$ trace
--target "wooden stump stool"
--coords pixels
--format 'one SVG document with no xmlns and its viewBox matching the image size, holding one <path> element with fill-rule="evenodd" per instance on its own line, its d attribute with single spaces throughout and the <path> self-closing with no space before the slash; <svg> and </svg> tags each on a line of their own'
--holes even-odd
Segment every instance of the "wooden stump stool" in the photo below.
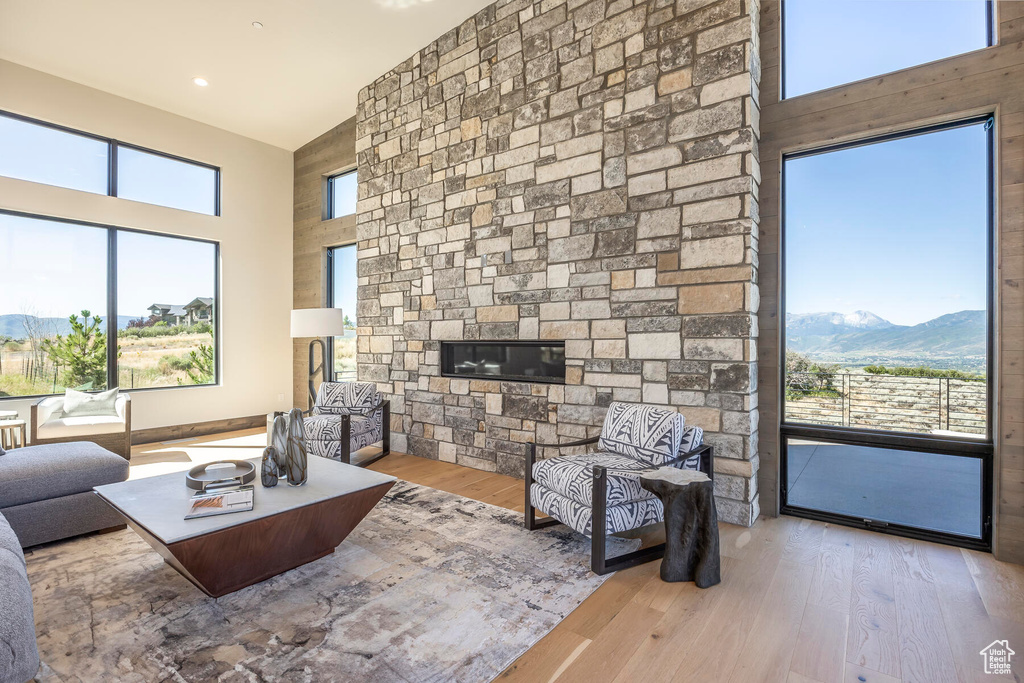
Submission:
<svg viewBox="0 0 1024 683">
<path fill-rule="evenodd" d="M 666 467 L 641 475 L 640 480 L 642 487 L 658 496 L 663 503 L 666 541 L 660 572 L 662 580 L 668 582 L 694 581 L 699 588 L 706 588 L 720 583 L 720 564 L 719 537 L 712 481 L 703 472 Z"/>
</svg>

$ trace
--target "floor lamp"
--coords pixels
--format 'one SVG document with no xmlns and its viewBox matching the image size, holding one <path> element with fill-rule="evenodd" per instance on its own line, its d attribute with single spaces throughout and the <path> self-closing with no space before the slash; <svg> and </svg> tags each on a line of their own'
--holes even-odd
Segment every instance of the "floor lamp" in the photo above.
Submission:
<svg viewBox="0 0 1024 683">
<path fill-rule="evenodd" d="M 316 390 L 314 379 L 318 372 L 322 372 L 325 380 L 327 380 L 326 371 L 327 348 L 323 339 L 327 337 L 343 336 L 345 332 L 343 312 L 341 308 L 292 309 L 291 316 L 291 338 L 314 338 L 309 342 L 308 380 L 309 402 L 310 408 L 315 404 Z M 321 349 L 321 361 L 318 367 L 314 365 L 315 361 L 314 348 L 318 344 Z"/>
</svg>

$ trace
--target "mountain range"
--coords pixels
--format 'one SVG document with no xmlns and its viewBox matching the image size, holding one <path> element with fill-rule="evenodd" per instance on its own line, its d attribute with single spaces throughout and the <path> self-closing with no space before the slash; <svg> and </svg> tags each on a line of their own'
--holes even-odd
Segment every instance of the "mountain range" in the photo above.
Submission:
<svg viewBox="0 0 1024 683">
<path fill-rule="evenodd" d="M 966 310 L 947 314 L 913 326 L 896 325 L 871 312 L 859 311 L 847 314 L 832 312 L 786 315 L 786 345 L 789 350 L 800 352 L 818 360 L 859 365 L 875 363 L 909 365 L 928 365 L 934 367 L 951 367 L 977 371 L 985 366 L 987 335 L 987 316 L 984 310 Z"/>
<path fill-rule="evenodd" d="M 22 314 L 2 314 L 0 318 L 0 335 L 18 339 L 26 338 L 25 320 L 26 316 Z M 33 325 L 38 324 L 42 330 L 49 334 L 58 334 L 67 335 L 71 330 L 69 318 L 43 317 L 27 316 Z M 118 329 L 126 329 L 130 321 L 138 318 L 140 316 L 118 316 Z M 101 315 L 105 325 L 106 321 Z"/>
</svg>

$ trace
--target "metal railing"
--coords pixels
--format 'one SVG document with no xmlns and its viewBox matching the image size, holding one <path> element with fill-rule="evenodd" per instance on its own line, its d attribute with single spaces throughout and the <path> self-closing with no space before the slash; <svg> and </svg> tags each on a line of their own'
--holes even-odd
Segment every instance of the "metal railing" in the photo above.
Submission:
<svg viewBox="0 0 1024 683">
<path fill-rule="evenodd" d="M 986 434 L 988 409 L 988 392 L 986 380 L 936 377 L 860 374 L 834 374 L 798 372 L 787 374 L 785 418 L 788 422 L 923 433 L 944 431 L 967 434 Z"/>
</svg>

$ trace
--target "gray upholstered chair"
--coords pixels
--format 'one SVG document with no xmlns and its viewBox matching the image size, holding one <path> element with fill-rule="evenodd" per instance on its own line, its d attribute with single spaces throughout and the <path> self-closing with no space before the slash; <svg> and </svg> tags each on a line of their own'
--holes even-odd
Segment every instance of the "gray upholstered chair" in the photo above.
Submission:
<svg viewBox="0 0 1024 683">
<path fill-rule="evenodd" d="M 574 442 L 548 445 L 558 449 L 595 444 L 598 448 L 581 455 L 559 455 L 538 461 L 536 444 L 531 444 L 526 463 L 525 526 L 531 530 L 562 523 L 592 539 L 592 570 L 599 575 L 660 558 L 664 552 L 664 543 L 610 559 L 605 556 L 607 535 L 635 529 L 664 521 L 661 500 L 640 486 L 639 477 L 644 472 L 667 466 L 702 471 L 713 478 L 713 448 L 703 442 L 703 430 L 697 426 L 686 427 L 683 414 L 653 406 L 614 402 L 609 406 L 600 436 Z M 537 521 L 536 509 L 548 515 L 549 519 Z"/>
<path fill-rule="evenodd" d="M 351 454 L 362 448 L 381 442 L 382 452 L 370 459 L 361 461 L 359 465 L 364 466 L 390 454 L 390 402 L 382 399 L 374 384 L 365 382 L 322 382 L 310 415 L 304 418 L 304 428 L 307 450 L 310 454 L 351 463 Z"/>
</svg>

